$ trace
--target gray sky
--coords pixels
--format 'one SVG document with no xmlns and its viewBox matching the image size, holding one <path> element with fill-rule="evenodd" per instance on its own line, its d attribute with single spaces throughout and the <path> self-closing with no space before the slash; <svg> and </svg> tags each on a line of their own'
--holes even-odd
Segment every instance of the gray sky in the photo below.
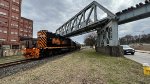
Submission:
<svg viewBox="0 0 150 84">
<path fill-rule="evenodd" d="M 94 0 L 23 0 L 22 5 L 22 16 L 33 20 L 34 22 L 34 27 L 33 37 L 37 37 L 36 36 L 37 31 L 44 29 L 44 30 L 48 30 L 52 32 L 55 32 L 57 28 L 58 28 L 62 25 L 68 20 L 76 14 L 86 6 L 92 2 Z M 150 33 L 150 18 L 148 18 L 146 19 L 140 20 L 138 21 L 125 24 L 119 26 L 119 37 L 125 36 L 127 34 L 138 35 L 142 33 L 137 31 L 144 31 L 144 33 Z M 115 13 L 122 10 L 127 8 L 131 6 L 135 6 L 138 3 L 146 1 L 144 0 L 95 0 L 99 3 L 108 9 L 112 12 Z M 85 36 L 86 35 L 81 35 L 83 36 L 78 36 L 71 38 L 74 40 L 78 42 L 83 43 Z"/>
</svg>

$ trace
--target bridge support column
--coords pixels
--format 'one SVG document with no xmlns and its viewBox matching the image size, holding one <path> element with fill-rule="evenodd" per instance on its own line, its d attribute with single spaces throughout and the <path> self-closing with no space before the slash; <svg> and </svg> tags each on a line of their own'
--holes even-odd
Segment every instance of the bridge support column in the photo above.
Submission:
<svg viewBox="0 0 150 84">
<path fill-rule="evenodd" d="M 123 51 L 122 47 L 119 46 L 118 33 L 118 25 L 117 21 L 113 20 L 112 21 L 107 24 L 107 25 L 102 28 L 99 28 L 97 31 L 97 36 L 98 34 L 97 39 L 96 51 L 101 53 L 113 56 L 123 56 Z"/>
</svg>

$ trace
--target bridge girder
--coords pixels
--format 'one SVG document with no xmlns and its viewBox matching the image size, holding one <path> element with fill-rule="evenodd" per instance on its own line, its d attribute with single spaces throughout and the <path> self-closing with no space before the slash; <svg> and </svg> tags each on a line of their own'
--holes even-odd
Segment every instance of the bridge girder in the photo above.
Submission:
<svg viewBox="0 0 150 84">
<path fill-rule="evenodd" d="M 122 10 L 121 12 L 117 12 L 116 14 L 118 18 L 118 23 L 119 25 L 131 22 L 142 19 L 150 17 L 150 0 L 149 2 L 145 2 L 145 4 L 143 3 L 136 4 L 135 8 L 134 6 L 132 6 L 127 9 Z"/>
</svg>

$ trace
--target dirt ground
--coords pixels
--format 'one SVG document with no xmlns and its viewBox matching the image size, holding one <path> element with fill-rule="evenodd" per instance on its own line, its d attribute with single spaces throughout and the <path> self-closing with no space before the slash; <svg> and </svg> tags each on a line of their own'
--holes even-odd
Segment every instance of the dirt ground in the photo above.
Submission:
<svg viewBox="0 0 150 84">
<path fill-rule="evenodd" d="M 0 79 L 0 84 L 146 84 L 150 83 L 150 76 L 144 76 L 143 74 L 143 70 L 142 65 L 127 59 L 123 57 L 115 57 L 105 56 L 95 52 L 94 50 L 90 49 L 85 49 L 83 50 L 74 52 L 74 53 L 69 54 L 62 57 L 57 57 L 59 58 L 50 61 L 45 64 L 38 66 L 40 67 L 33 68 L 29 70 L 22 72 L 18 72 L 18 73 L 2 79 Z"/>
<path fill-rule="evenodd" d="M 137 44 L 133 44 L 130 46 L 137 50 L 141 50 L 150 51 L 150 44 L 143 44 L 141 45 Z"/>
</svg>

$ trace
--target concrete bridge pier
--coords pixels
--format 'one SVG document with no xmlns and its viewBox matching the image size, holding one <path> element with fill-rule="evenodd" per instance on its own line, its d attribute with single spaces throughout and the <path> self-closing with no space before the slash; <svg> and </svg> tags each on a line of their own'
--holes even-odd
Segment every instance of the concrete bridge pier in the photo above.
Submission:
<svg viewBox="0 0 150 84">
<path fill-rule="evenodd" d="M 118 32 L 118 22 L 115 20 L 111 20 L 113 21 L 110 21 L 107 25 L 102 28 L 99 28 L 97 31 L 97 39 L 96 52 L 100 52 L 100 53 L 113 56 L 123 56 L 123 49 L 120 45 L 119 47 Z"/>
</svg>

